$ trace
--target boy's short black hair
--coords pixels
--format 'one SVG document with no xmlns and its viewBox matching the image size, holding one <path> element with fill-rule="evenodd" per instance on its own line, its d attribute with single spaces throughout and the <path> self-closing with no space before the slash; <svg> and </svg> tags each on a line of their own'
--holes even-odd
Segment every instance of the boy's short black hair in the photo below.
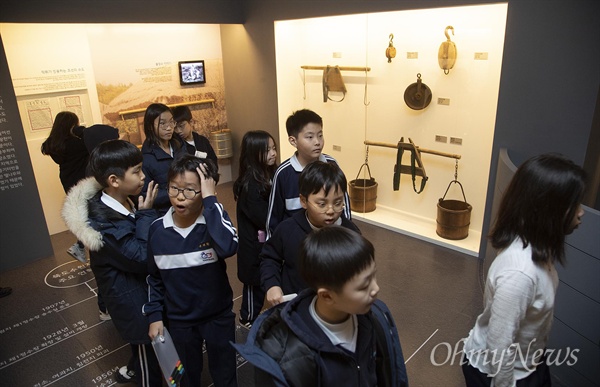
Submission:
<svg viewBox="0 0 600 387">
<path fill-rule="evenodd" d="M 374 247 L 371 242 L 356 232 L 340 226 L 333 225 L 312 231 L 305 239 L 301 245 L 299 265 L 299 273 L 310 288 L 316 291 L 322 287 L 330 289 L 336 292 L 341 292 L 345 284 L 368 267 L 374 260 Z"/>
<path fill-rule="evenodd" d="M 141 151 L 133 144 L 124 140 L 115 139 L 103 142 L 94 148 L 90 155 L 87 170 L 89 175 L 93 176 L 102 187 L 108 187 L 108 177 L 113 174 L 122 178 L 128 169 L 142 163 L 143 157 Z"/>
<path fill-rule="evenodd" d="M 199 158 L 189 154 L 185 154 L 175 159 L 170 166 L 167 177 L 167 181 L 170 182 L 178 176 L 183 175 L 187 171 L 197 173 L 196 169 L 201 164 L 205 164 L 208 177 L 211 177 L 217 184 L 219 180 L 218 165 L 212 160 L 207 158 L 205 159 Z"/>
<path fill-rule="evenodd" d="M 323 124 L 322 118 L 315 112 L 307 109 L 302 109 L 295 112 L 287 118 L 286 123 L 286 128 L 288 136 L 297 137 L 300 132 L 306 125 L 310 123 L 314 123 L 322 126 Z"/>
<path fill-rule="evenodd" d="M 299 178 L 299 193 L 306 198 L 311 194 L 316 194 L 323 188 L 327 196 L 333 187 L 334 191 L 341 190 L 342 194 L 347 192 L 347 180 L 342 170 L 337 164 L 319 161 L 315 161 L 307 165 L 304 169 Z"/>
<path fill-rule="evenodd" d="M 182 106 L 177 106 L 173 108 L 172 109 L 173 118 L 176 123 L 183 122 L 181 121 L 186 121 L 188 122 L 192 120 L 192 115 L 191 111 L 188 106 L 184 105 Z"/>
</svg>

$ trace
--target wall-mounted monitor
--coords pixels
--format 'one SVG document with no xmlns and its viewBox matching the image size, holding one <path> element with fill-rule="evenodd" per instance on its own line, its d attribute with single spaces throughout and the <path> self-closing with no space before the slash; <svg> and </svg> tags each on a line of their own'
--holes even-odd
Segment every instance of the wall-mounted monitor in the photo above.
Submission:
<svg viewBox="0 0 600 387">
<path fill-rule="evenodd" d="M 180 79 L 180 85 L 184 86 L 187 85 L 202 84 L 206 82 L 206 75 L 205 71 L 204 60 L 196 60 L 192 61 L 182 61 L 178 62 Z"/>
</svg>

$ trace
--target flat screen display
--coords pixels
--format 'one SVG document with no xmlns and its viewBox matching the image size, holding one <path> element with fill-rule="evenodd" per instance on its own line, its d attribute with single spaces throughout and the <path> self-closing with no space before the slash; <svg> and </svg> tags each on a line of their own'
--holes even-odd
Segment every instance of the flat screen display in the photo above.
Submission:
<svg viewBox="0 0 600 387">
<path fill-rule="evenodd" d="M 205 71 L 204 60 L 197 60 L 193 61 L 182 61 L 178 62 L 179 68 L 180 81 L 180 85 L 185 85 L 202 84 L 206 82 L 206 75 Z"/>
</svg>

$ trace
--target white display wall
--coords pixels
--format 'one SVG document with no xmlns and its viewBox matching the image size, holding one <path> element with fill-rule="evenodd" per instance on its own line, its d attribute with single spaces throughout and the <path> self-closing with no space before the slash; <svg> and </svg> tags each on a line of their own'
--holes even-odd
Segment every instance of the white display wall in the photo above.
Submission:
<svg viewBox="0 0 600 387">
<path fill-rule="evenodd" d="M 365 141 L 395 144 L 403 137 L 406 142 L 410 138 L 420 148 L 460 155 L 458 177 L 464 188 L 467 200 L 472 207 L 469 235 L 465 240 L 453 241 L 436 236 L 437 203 L 454 177 L 455 159 L 424 153 L 420 154 L 429 180 L 421 195 L 414 192 L 410 175 L 402 174 L 399 190 L 393 191 L 393 174 L 397 149 L 369 146 L 368 161 L 372 175 L 378 183 L 376 211 L 352 214 L 356 218 L 474 255 L 478 254 L 485 205 L 501 69 L 507 10 L 507 4 L 488 5 L 365 14 L 275 22 L 281 160 L 288 158 L 295 150 L 287 141 L 285 120 L 293 111 L 304 108 L 313 110 L 323 117 L 325 141 L 324 152 L 336 158 L 349 181 L 355 178 L 366 155 Z M 369 67 L 370 71 L 341 71 L 348 92 L 342 102 L 323 102 L 322 70 L 303 70 L 301 66 L 328 66 Z M 417 73 L 421 74 L 422 80 L 432 91 L 433 97 L 429 106 L 422 110 L 411 110 L 404 101 L 404 93 L 407 87 L 417 81 Z M 449 36 L 456 45 L 458 54 L 455 66 L 446 76 L 438 63 L 438 48 L 447 39 L 444 33 L 447 26 L 453 26 L 455 34 Z M 391 33 L 397 54 L 389 64 L 385 54 Z M 457 184 L 453 184 L 446 199 L 463 199 Z M 409 153 L 405 152 L 402 165 L 410 165 Z M 461 139 L 462 145 L 450 144 L 450 137 Z M 446 136 L 447 142 L 436 142 L 436 136 Z M 438 104 L 438 98 L 449 100 L 449 105 Z M 417 176 L 417 189 L 421 180 Z"/>
<path fill-rule="evenodd" d="M 198 95 L 209 92 L 219 96 L 224 95 L 220 29 L 219 24 L 34 24 L 0 23 L 0 28 L 29 151 L 49 233 L 54 234 L 67 230 L 60 213 L 65 195 L 59 180 L 59 169 L 52 159 L 41 154 L 40 147 L 49 134 L 54 116 L 63 109 L 77 113 L 83 126 L 103 123 L 119 127 L 121 135 L 127 139 L 128 133 L 123 133 L 121 125 L 126 121 L 110 119 L 119 111 L 148 106 L 148 101 L 169 103 L 174 96 L 186 101 L 197 99 Z M 201 86 L 179 86 L 177 61 L 205 59 L 207 70 L 207 83 Z M 102 101 L 97 86 L 122 88 L 121 92 L 109 100 Z M 231 181 L 231 160 L 220 160 L 221 183 Z M 224 98 L 215 97 L 217 101 L 204 111 L 214 111 L 217 118 L 224 109 L 224 105 L 216 107 Z M 219 123 L 227 125 L 222 118 Z"/>
</svg>

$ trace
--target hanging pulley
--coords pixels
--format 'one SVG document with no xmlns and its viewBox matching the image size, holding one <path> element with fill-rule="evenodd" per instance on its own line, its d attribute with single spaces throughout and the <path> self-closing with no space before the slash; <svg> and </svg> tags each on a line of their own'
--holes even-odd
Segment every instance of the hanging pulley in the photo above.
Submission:
<svg viewBox="0 0 600 387">
<path fill-rule="evenodd" d="M 393 41 L 394 35 L 391 33 L 389 36 L 389 44 L 387 48 L 386 49 L 386 56 L 388 59 L 388 63 L 392 63 L 391 59 L 396 57 L 396 49 L 393 45 Z"/>
<path fill-rule="evenodd" d="M 449 70 L 453 68 L 455 64 L 457 56 L 457 51 L 455 43 L 451 41 L 448 30 L 452 30 L 452 35 L 454 35 L 454 28 L 451 26 L 447 26 L 445 30 L 445 35 L 447 40 L 441 44 L 438 53 L 438 61 L 440 66 L 444 71 L 447 76 L 449 74 Z"/>
</svg>

